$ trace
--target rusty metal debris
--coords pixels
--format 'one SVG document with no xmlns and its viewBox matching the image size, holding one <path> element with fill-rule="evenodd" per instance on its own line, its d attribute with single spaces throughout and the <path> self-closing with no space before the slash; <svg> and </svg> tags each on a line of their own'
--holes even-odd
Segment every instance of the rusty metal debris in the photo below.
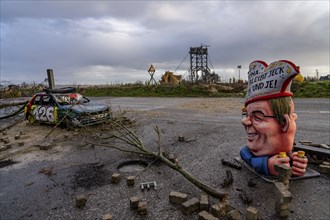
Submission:
<svg viewBox="0 0 330 220">
<path fill-rule="evenodd" d="M 251 187 L 257 186 L 256 185 L 257 183 L 251 178 L 249 178 L 248 182 L 248 186 Z"/>
<path fill-rule="evenodd" d="M 239 195 L 241 199 L 244 204 L 250 204 L 252 202 L 252 198 L 250 196 L 249 197 L 245 191 L 241 191 L 241 193 Z"/>
<path fill-rule="evenodd" d="M 51 165 L 50 167 L 46 167 L 41 169 L 39 172 L 40 173 L 42 173 L 49 176 L 55 175 L 55 171 L 54 173 L 53 168 Z"/>
<path fill-rule="evenodd" d="M 328 144 L 317 144 L 313 143 L 310 141 L 299 141 L 299 144 L 294 145 L 294 150 L 297 151 L 305 151 L 306 153 L 306 157 L 308 158 L 309 162 L 309 163 L 316 164 L 320 164 L 325 161 L 330 161 L 330 148 Z"/>
<path fill-rule="evenodd" d="M 233 162 L 229 161 L 230 160 L 221 159 L 222 165 L 225 165 L 236 169 L 239 170 L 243 167 L 242 166 Z"/>
<path fill-rule="evenodd" d="M 226 177 L 221 185 L 222 187 L 226 187 L 232 184 L 233 182 L 233 176 L 231 171 L 230 170 L 226 170 Z"/>
</svg>

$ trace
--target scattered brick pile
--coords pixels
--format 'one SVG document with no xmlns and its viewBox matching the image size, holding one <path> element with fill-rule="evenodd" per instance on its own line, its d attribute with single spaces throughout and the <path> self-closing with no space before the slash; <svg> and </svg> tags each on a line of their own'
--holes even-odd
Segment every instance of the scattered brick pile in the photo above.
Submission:
<svg viewBox="0 0 330 220">
<path fill-rule="evenodd" d="M 235 220 L 242 219 L 242 214 L 237 210 L 230 208 L 227 201 L 222 201 L 218 203 L 211 205 L 209 199 L 208 195 L 202 194 L 199 198 L 193 197 L 189 199 L 189 195 L 185 193 L 173 191 L 169 195 L 169 200 L 172 204 L 179 205 L 182 211 L 185 215 L 188 215 L 198 211 L 198 215 L 200 220 L 215 220 L 224 218 L 231 219 Z M 254 220 L 259 219 L 259 210 L 251 206 L 246 209 L 246 219 L 250 220 Z"/>
</svg>

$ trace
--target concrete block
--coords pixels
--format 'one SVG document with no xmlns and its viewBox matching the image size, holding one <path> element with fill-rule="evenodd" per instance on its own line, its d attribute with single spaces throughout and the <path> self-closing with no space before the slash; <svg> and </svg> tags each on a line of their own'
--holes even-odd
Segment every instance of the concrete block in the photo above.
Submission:
<svg viewBox="0 0 330 220">
<path fill-rule="evenodd" d="M 246 209 L 246 219 L 249 220 L 258 220 L 259 218 L 259 210 L 257 208 L 250 206 Z"/>
<path fill-rule="evenodd" d="M 218 220 L 220 219 L 213 216 L 213 215 L 204 210 L 205 211 L 203 211 L 198 214 L 199 216 L 199 220 Z"/>
<path fill-rule="evenodd" d="M 226 217 L 230 220 L 241 220 L 242 217 L 241 216 L 240 212 L 237 210 L 233 210 L 229 212 L 226 214 Z"/>
<path fill-rule="evenodd" d="M 138 209 L 137 211 L 139 215 L 146 215 L 148 212 L 147 207 L 147 203 L 145 202 L 139 202 L 138 205 Z"/>
<path fill-rule="evenodd" d="M 81 195 L 76 196 L 75 200 L 76 198 L 76 205 L 77 207 L 81 207 L 85 206 L 87 201 L 87 197 L 85 195 L 81 194 Z"/>
<path fill-rule="evenodd" d="M 319 172 L 323 174 L 330 174 L 330 165 L 323 164 L 325 163 L 323 161 L 323 163 L 319 165 Z"/>
<path fill-rule="evenodd" d="M 121 175 L 118 173 L 114 173 L 113 175 L 112 173 L 111 179 L 111 183 L 115 183 L 115 184 L 119 183 L 121 179 Z"/>
<path fill-rule="evenodd" d="M 126 178 L 127 182 L 127 186 L 133 186 L 135 183 L 135 176 L 129 176 Z"/>
<path fill-rule="evenodd" d="M 199 200 L 199 199 L 194 197 L 194 198 L 191 199 L 183 203 L 182 204 L 182 212 L 187 215 L 192 213 L 198 210 L 199 210 L 199 205 L 200 207 Z"/>
<path fill-rule="evenodd" d="M 187 194 L 179 192 L 173 191 L 171 191 L 169 195 L 169 201 L 172 203 L 177 204 L 181 204 L 187 200 L 188 196 Z"/>
<path fill-rule="evenodd" d="M 209 210 L 209 198 L 207 194 L 202 194 L 200 197 L 200 210 L 210 211 Z"/>
<path fill-rule="evenodd" d="M 130 207 L 133 209 L 137 209 L 138 207 L 138 205 L 140 201 L 139 197 L 131 197 L 130 200 Z"/>
<path fill-rule="evenodd" d="M 20 141 L 22 142 L 18 142 L 18 146 L 24 146 L 24 141 Z"/>
<path fill-rule="evenodd" d="M 227 201 L 223 201 L 225 202 L 221 202 L 217 204 L 214 204 L 211 208 L 210 213 L 216 217 L 220 218 L 224 216 L 225 216 L 229 209 Z"/>
<path fill-rule="evenodd" d="M 14 139 L 15 137 L 15 141 L 16 140 L 20 139 L 20 135 L 15 135 Z"/>
<path fill-rule="evenodd" d="M 112 220 L 112 214 L 105 214 L 104 216 L 103 214 L 102 220 Z"/>
</svg>

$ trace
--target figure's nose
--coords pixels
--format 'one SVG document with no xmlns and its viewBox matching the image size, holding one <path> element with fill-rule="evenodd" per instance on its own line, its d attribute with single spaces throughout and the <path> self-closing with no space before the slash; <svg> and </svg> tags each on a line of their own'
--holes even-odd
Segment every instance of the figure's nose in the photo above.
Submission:
<svg viewBox="0 0 330 220">
<path fill-rule="evenodd" d="M 250 117 L 244 117 L 241 121 L 241 122 L 243 126 L 248 126 L 252 125 L 252 123 Z"/>
</svg>

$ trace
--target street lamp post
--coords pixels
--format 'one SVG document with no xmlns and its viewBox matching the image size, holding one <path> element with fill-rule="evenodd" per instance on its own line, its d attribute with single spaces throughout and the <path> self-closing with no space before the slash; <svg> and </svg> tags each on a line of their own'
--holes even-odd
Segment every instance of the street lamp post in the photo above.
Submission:
<svg viewBox="0 0 330 220">
<path fill-rule="evenodd" d="M 237 67 L 239 71 L 238 83 L 239 81 L 240 83 L 240 73 L 241 65 L 238 65 Z"/>
</svg>

